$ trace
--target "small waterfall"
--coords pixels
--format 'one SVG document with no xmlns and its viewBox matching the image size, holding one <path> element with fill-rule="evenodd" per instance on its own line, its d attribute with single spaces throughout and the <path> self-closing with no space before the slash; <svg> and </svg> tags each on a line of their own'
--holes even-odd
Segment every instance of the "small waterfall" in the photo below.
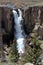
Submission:
<svg viewBox="0 0 43 65">
<path fill-rule="evenodd" d="M 23 27 L 22 22 L 23 22 L 22 13 L 20 9 L 18 9 L 18 13 L 16 10 L 13 10 L 14 20 L 15 26 L 14 27 L 16 31 L 15 35 L 16 39 L 18 52 L 19 54 L 23 54 L 24 52 L 24 34 L 23 36 L 24 30 L 21 28 Z"/>
</svg>

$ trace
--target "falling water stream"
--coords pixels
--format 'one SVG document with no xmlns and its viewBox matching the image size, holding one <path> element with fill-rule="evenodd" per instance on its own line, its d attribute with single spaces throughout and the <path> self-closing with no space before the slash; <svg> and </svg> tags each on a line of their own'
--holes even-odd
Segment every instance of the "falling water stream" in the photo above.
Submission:
<svg viewBox="0 0 43 65">
<path fill-rule="evenodd" d="M 24 33 L 22 22 L 23 22 L 22 13 L 20 9 L 18 9 L 18 13 L 17 12 L 16 10 L 13 10 L 14 20 L 15 26 L 14 27 L 16 31 L 15 35 L 16 39 L 18 52 L 19 54 L 23 54 L 24 52 L 24 37 L 23 33 Z M 19 16 L 18 14 L 19 13 Z"/>
</svg>

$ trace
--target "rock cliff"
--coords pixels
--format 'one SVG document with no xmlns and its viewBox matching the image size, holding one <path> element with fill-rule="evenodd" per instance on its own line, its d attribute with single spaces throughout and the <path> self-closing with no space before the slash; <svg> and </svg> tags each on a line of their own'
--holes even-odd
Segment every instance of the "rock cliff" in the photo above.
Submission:
<svg viewBox="0 0 43 65">
<path fill-rule="evenodd" d="M 40 23 L 41 26 L 43 22 L 43 7 L 41 6 L 32 6 L 34 7 L 29 7 L 26 9 L 21 9 L 23 13 L 23 19 L 24 23 L 23 21 L 24 30 L 27 35 L 29 35 L 29 33 L 31 33 L 34 28 L 34 27 L 36 23 Z M 14 30 L 13 25 L 14 27 L 13 18 L 12 9 L 11 9 L 7 7 L 0 7 L 0 11 L 2 12 L 0 15 L 1 16 L 0 20 L 2 28 L 2 30 L 3 34 L 7 34 L 7 36 L 9 32 L 10 34 L 10 36 L 13 32 L 13 28 Z M 12 30 L 12 31 L 11 32 L 11 30 Z M 12 36 L 11 37 L 12 39 Z"/>
</svg>

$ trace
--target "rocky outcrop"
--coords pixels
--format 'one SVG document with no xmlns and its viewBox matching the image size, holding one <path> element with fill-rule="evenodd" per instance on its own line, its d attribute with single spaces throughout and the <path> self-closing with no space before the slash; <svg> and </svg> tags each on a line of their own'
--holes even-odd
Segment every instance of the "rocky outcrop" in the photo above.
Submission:
<svg viewBox="0 0 43 65">
<path fill-rule="evenodd" d="M 42 37 L 43 39 L 43 26 L 40 26 L 38 29 L 38 35 Z"/>
<path fill-rule="evenodd" d="M 39 26 L 43 24 L 43 7 L 37 6 L 33 6 L 35 7 L 29 7 L 28 9 L 24 10 L 24 21 L 25 19 L 24 25 L 26 34 L 28 34 L 32 32 L 34 28 L 37 23 L 39 24 Z"/>
</svg>

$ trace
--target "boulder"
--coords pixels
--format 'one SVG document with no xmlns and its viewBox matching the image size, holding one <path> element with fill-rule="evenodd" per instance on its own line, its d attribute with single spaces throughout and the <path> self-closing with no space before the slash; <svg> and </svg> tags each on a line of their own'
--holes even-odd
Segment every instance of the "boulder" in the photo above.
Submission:
<svg viewBox="0 0 43 65">
<path fill-rule="evenodd" d="M 24 64 L 27 65 L 33 65 L 35 64 L 29 63 Z"/>
</svg>

